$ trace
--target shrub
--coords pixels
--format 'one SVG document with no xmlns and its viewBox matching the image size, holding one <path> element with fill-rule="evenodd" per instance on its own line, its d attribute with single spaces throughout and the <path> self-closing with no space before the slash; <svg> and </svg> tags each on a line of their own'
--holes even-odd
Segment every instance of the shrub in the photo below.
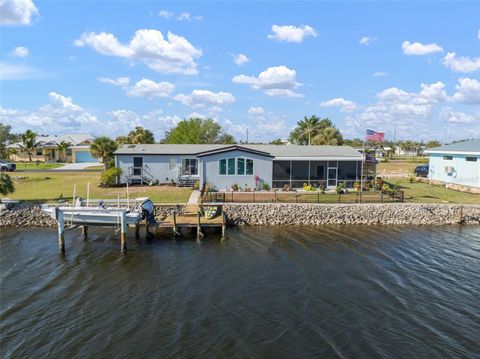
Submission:
<svg viewBox="0 0 480 359">
<path fill-rule="evenodd" d="M 4 173 L 0 173 L 0 194 L 5 195 L 6 195 L 15 191 L 13 182 L 11 178 L 8 174 Z"/>
<path fill-rule="evenodd" d="M 270 189 L 270 185 L 266 182 L 262 182 L 262 190 L 269 191 Z"/>
<path fill-rule="evenodd" d="M 344 191 L 344 187 L 342 183 L 340 183 L 336 186 L 336 190 L 337 194 L 342 194 Z"/>
<path fill-rule="evenodd" d="M 196 180 L 194 183 L 194 190 L 199 190 L 200 183 L 199 180 Z"/>
<path fill-rule="evenodd" d="M 112 186 L 116 184 L 116 181 L 117 177 L 121 175 L 123 171 L 119 168 L 117 167 L 113 167 L 102 173 L 101 179 L 102 183 L 103 184 L 107 186 Z"/>
<path fill-rule="evenodd" d="M 231 188 L 233 191 L 238 191 L 239 189 L 239 185 L 235 183 L 235 184 L 232 185 Z"/>
</svg>

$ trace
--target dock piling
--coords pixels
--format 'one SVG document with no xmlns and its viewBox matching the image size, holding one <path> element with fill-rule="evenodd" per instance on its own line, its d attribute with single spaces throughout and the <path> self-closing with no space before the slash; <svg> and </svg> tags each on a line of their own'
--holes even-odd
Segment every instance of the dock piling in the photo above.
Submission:
<svg viewBox="0 0 480 359">
<path fill-rule="evenodd" d="M 55 210 L 55 218 L 57 222 L 58 228 L 58 237 L 59 249 L 62 254 L 66 253 L 65 252 L 65 229 L 64 216 L 63 211 L 56 207 Z"/>
<path fill-rule="evenodd" d="M 121 251 L 122 253 L 126 253 L 127 251 L 126 234 L 127 230 L 126 219 L 126 212 L 122 211 L 124 212 L 121 212 Z"/>
<path fill-rule="evenodd" d="M 204 236 L 204 235 L 201 231 L 201 221 L 200 223 L 201 214 L 199 210 L 197 213 L 197 241 L 200 241 Z"/>
<path fill-rule="evenodd" d="M 222 240 L 226 239 L 225 238 L 226 224 L 226 217 L 225 213 L 223 209 L 223 206 L 222 208 Z"/>
<path fill-rule="evenodd" d="M 173 228 L 173 233 L 174 239 L 177 233 L 176 216 L 176 210 L 173 210 L 173 225 L 172 230 Z"/>
<path fill-rule="evenodd" d="M 82 226 L 82 235 L 84 240 L 87 240 L 88 238 L 88 226 Z"/>
</svg>

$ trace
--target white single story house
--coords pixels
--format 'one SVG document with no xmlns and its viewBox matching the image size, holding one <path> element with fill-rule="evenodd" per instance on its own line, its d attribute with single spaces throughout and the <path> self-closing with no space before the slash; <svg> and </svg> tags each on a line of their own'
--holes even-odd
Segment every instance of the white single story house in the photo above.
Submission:
<svg viewBox="0 0 480 359">
<path fill-rule="evenodd" d="M 67 134 L 69 135 L 55 136 L 37 136 L 35 142 L 35 151 L 31 154 L 32 161 L 51 162 L 85 163 L 90 162 L 96 162 L 100 161 L 92 156 L 90 150 L 90 145 L 94 138 L 92 135 L 86 134 Z M 11 155 L 11 160 L 16 162 L 29 161 L 29 155 L 24 150 L 23 142 L 17 142 L 7 146 L 7 148 L 11 148 L 16 150 L 16 153 Z M 59 152 L 58 145 L 62 142 L 70 143 L 70 147 L 65 150 L 63 154 Z"/>
<path fill-rule="evenodd" d="M 305 182 L 315 187 L 321 186 L 332 188 L 345 181 L 348 187 L 352 187 L 354 182 L 360 180 L 362 153 L 348 146 L 307 146 L 285 145 L 236 145 L 144 144 L 142 145 L 123 145 L 115 153 L 115 163 L 123 172 L 119 179 L 119 183 L 148 183 L 155 181 L 162 183 L 170 182 L 190 186 L 198 180 L 200 187 L 207 184 L 220 190 L 229 190 L 234 183 L 243 188 L 262 188 L 263 182 L 272 188 L 281 188 L 286 185 L 292 188 L 302 188 Z"/>
<path fill-rule="evenodd" d="M 480 188 L 480 139 L 461 142 L 429 149 L 425 151 L 429 156 L 429 180 L 442 182 L 446 184 L 453 184 L 470 187 Z"/>
</svg>

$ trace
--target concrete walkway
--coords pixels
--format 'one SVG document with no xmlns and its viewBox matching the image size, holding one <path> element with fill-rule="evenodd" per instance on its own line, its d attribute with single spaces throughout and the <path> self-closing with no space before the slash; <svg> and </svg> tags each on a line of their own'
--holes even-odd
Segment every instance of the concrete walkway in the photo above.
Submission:
<svg viewBox="0 0 480 359">
<path fill-rule="evenodd" d="M 95 162 L 90 162 L 86 163 L 73 163 L 64 165 L 64 166 L 52 169 L 49 171 L 67 171 L 84 170 L 89 167 L 102 165 L 101 163 Z"/>
<path fill-rule="evenodd" d="M 191 194 L 187 203 L 188 204 L 199 204 L 200 202 L 200 198 L 201 194 L 200 191 L 196 190 L 193 190 Z"/>
</svg>

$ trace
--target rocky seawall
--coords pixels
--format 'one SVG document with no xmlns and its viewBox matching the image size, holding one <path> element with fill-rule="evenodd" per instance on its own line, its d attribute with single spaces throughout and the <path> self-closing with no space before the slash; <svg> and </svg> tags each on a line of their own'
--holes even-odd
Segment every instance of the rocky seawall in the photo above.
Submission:
<svg viewBox="0 0 480 359">
<path fill-rule="evenodd" d="M 318 204 L 246 203 L 226 203 L 224 207 L 229 225 L 308 225 L 341 224 L 384 225 L 440 225 L 461 223 L 466 224 L 480 224 L 480 205 L 436 204 L 412 204 L 402 203 L 380 204 Z M 51 227 L 56 226 L 55 221 L 42 211 L 39 205 L 25 204 L 17 204 L 11 208 L 0 210 L 0 227 Z M 164 218 L 175 210 L 181 214 L 184 209 L 184 205 L 157 205 L 156 210 L 159 218 Z"/>
<path fill-rule="evenodd" d="M 468 224 L 480 224 L 480 205 L 432 204 L 412 204 L 402 203 L 380 204 L 293 204 L 267 203 L 263 204 L 248 203 L 244 204 L 234 203 L 229 203 L 224 206 L 229 225 L 307 225 L 340 224 L 387 225 L 439 225 L 463 223 Z"/>
<path fill-rule="evenodd" d="M 32 204 L 12 204 L 7 206 L 4 205 L 0 207 L 0 227 L 52 227 L 56 226 L 56 222 L 46 213 L 42 211 L 40 205 Z M 159 218 L 163 218 L 173 213 L 174 210 L 181 214 L 184 210 L 184 205 L 158 205 L 156 208 L 156 213 Z"/>
</svg>

